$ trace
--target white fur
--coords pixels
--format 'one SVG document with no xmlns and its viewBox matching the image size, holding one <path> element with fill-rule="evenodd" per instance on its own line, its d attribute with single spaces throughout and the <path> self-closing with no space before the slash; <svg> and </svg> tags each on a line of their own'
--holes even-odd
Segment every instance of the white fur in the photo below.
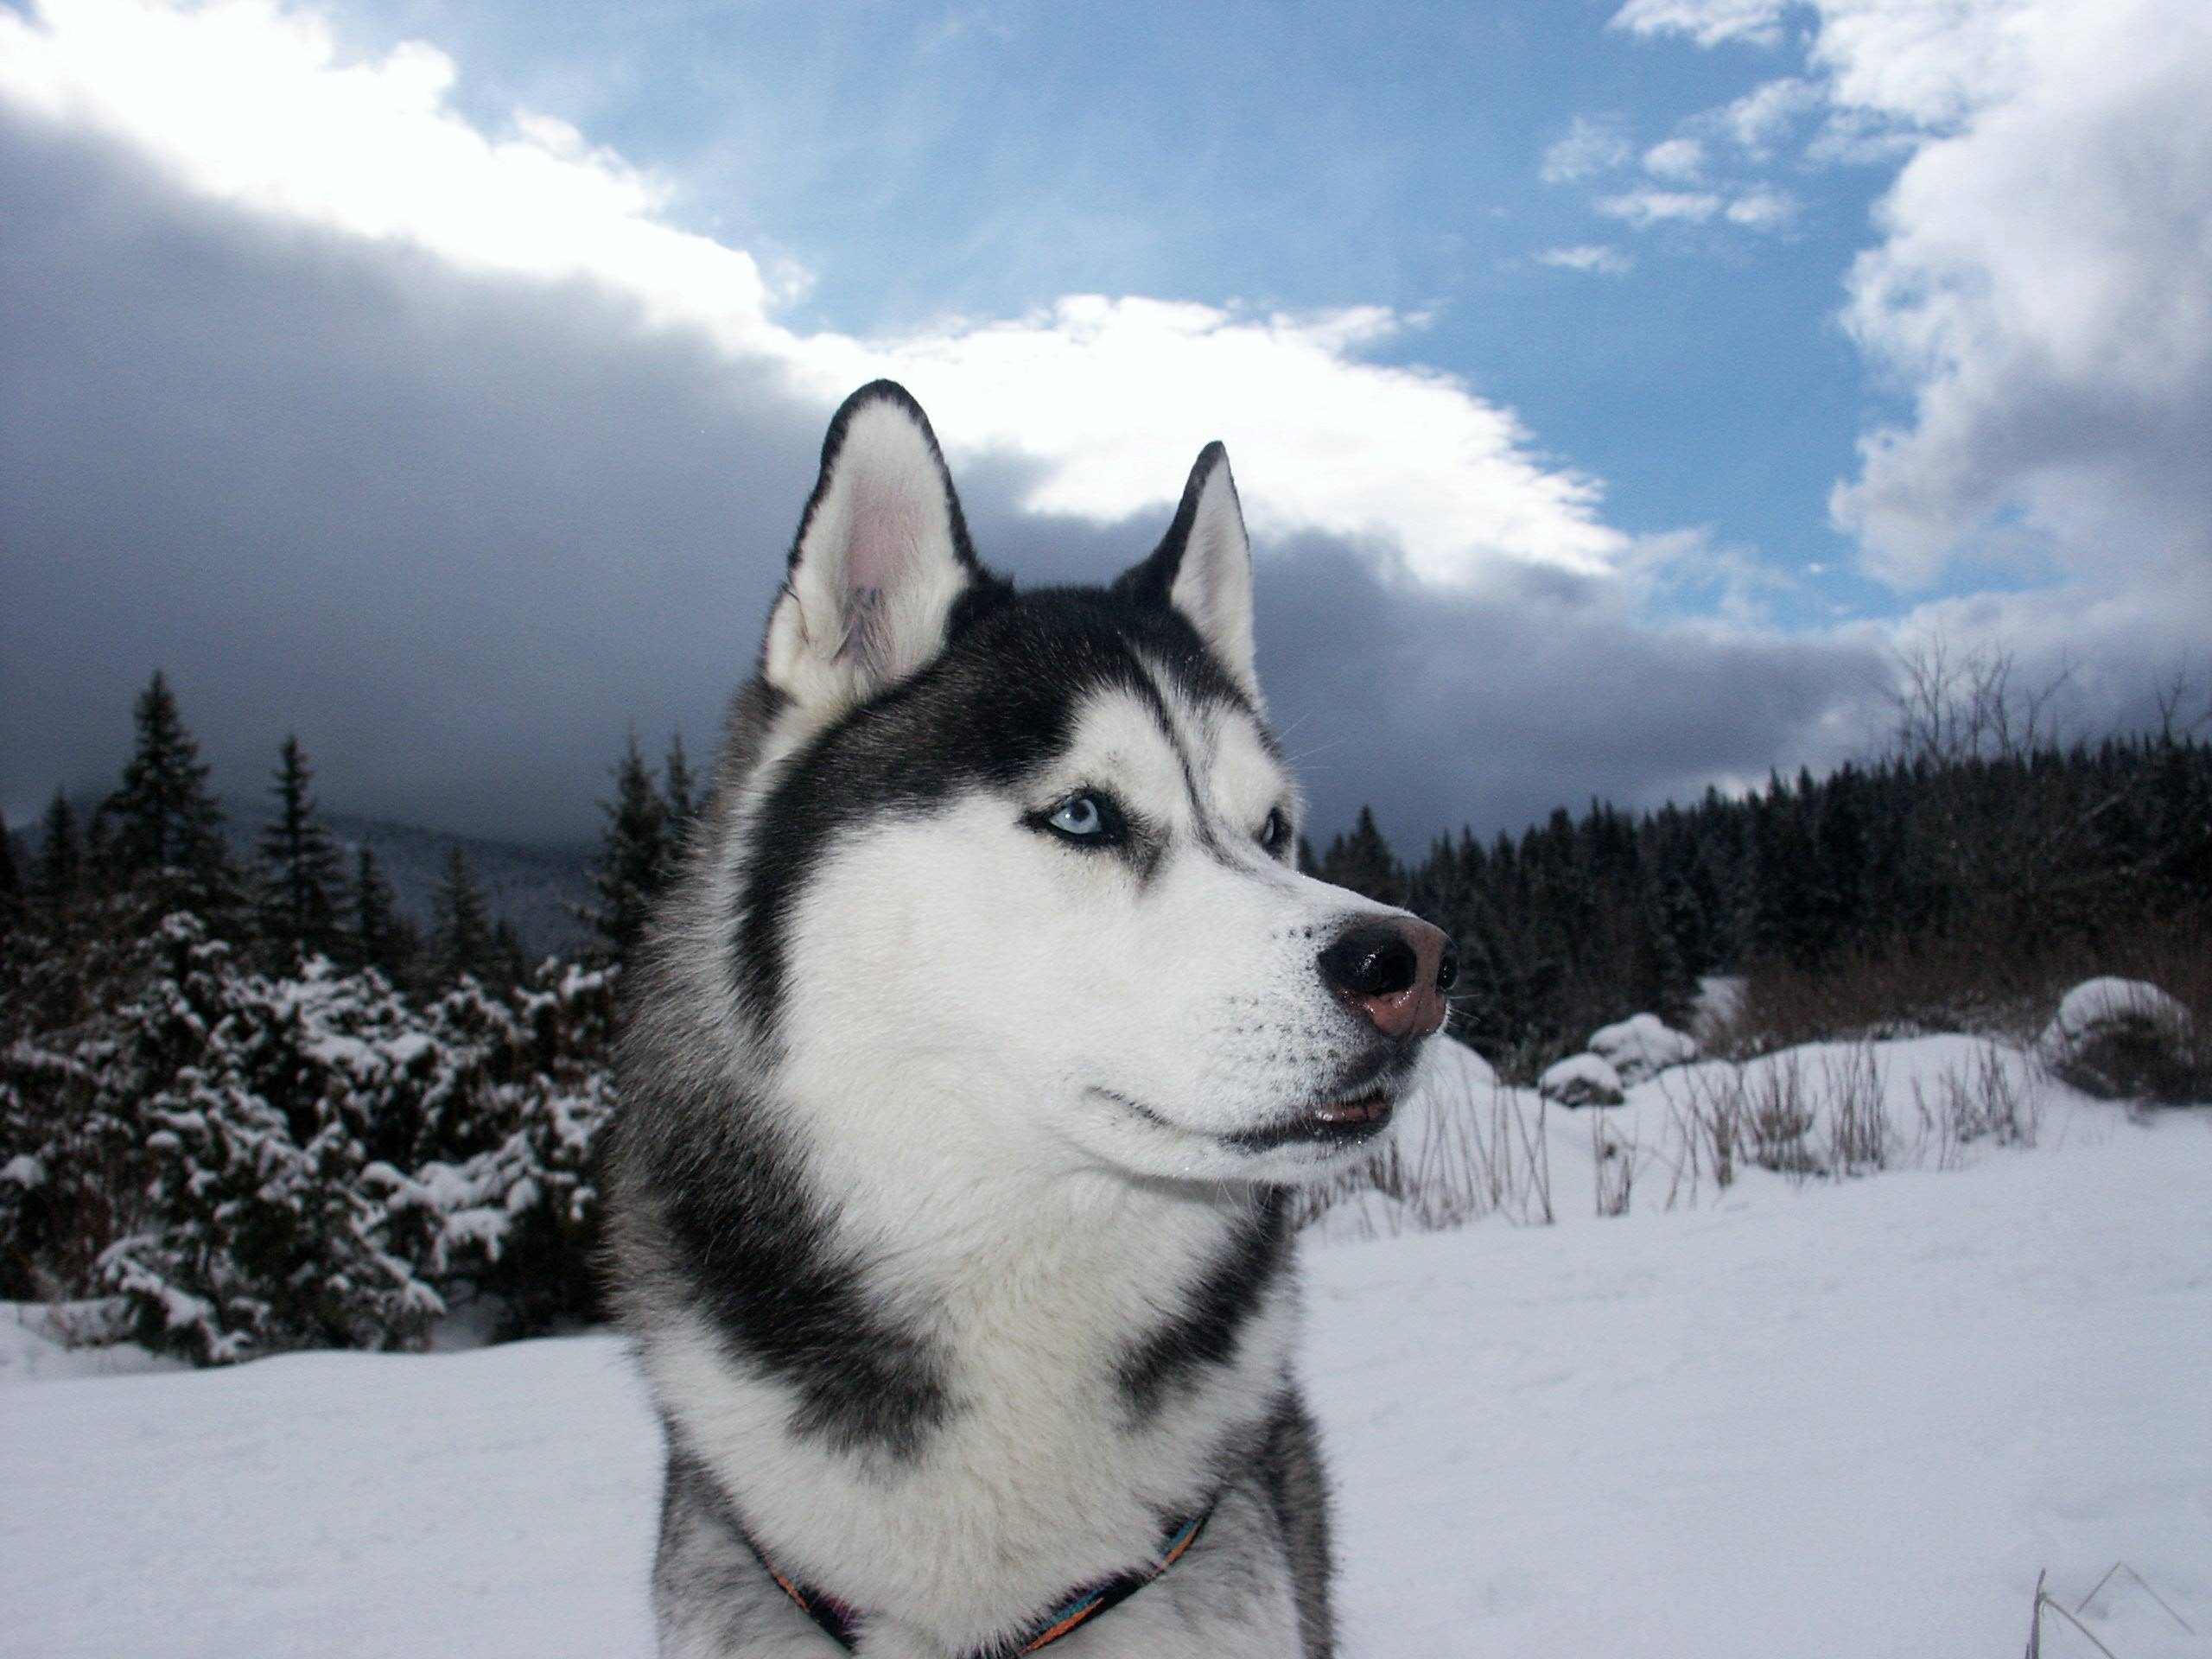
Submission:
<svg viewBox="0 0 2212 1659">
<path fill-rule="evenodd" d="M 1190 620 L 1256 707 L 1261 706 L 1254 638 L 1251 554 L 1229 463 L 1224 454 L 1209 471 L 1204 482 L 1190 534 L 1170 592 L 1171 602 Z"/>
<path fill-rule="evenodd" d="M 808 715 L 808 728 L 911 676 L 938 652 L 947 613 L 971 578 L 957 556 L 947 486 L 930 436 L 902 406 L 886 398 L 855 410 L 803 533 L 785 590 L 772 613 L 763 657 L 763 674 Z"/>
</svg>

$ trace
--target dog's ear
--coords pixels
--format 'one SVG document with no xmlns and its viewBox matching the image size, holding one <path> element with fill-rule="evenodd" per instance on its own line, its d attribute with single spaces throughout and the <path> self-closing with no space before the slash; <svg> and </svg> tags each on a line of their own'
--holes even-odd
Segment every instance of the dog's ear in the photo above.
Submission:
<svg viewBox="0 0 2212 1659">
<path fill-rule="evenodd" d="M 948 617 L 958 599 L 982 575 L 941 452 L 925 414 L 905 388 L 884 379 L 855 391 L 834 416 L 824 444 L 820 473 L 794 543 L 784 589 L 770 617 L 761 669 L 767 681 L 804 709 L 834 714 L 904 681 L 933 660 L 944 645 Z"/>
<path fill-rule="evenodd" d="M 1120 587 L 1141 601 L 1172 606 L 1187 619 L 1255 707 L 1261 702 L 1255 666 L 1251 554 L 1225 448 L 1218 442 L 1209 444 L 1198 458 L 1169 530 L 1156 551 L 1122 576 Z"/>
</svg>

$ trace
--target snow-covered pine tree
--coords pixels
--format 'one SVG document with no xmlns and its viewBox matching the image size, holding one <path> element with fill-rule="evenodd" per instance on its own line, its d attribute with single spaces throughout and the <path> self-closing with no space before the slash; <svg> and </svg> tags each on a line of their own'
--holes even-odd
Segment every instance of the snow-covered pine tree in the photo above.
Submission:
<svg viewBox="0 0 2212 1659">
<path fill-rule="evenodd" d="M 135 742 L 119 787 L 103 804 L 99 813 L 111 832 L 106 855 L 118 877 L 125 883 L 149 885 L 162 909 L 184 904 L 220 923 L 233 915 L 239 886 L 223 842 L 220 805 L 207 786 L 209 766 L 199 760 L 197 745 L 181 720 L 175 698 L 162 672 L 157 670 L 134 704 Z"/>
<path fill-rule="evenodd" d="M 137 1340 L 202 1363 L 220 1363 L 292 1348 L 412 1346 L 444 1305 L 405 1255 L 391 1247 L 391 1218 L 365 1179 L 364 1130 L 382 1107 L 379 1085 L 422 1046 L 373 976 L 340 982 L 319 961 L 298 981 L 242 973 L 228 943 L 211 937 L 199 918 L 180 911 L 163 919 L 156 942 L 165 959 L 139 995 L 120 1011 L 118 1090 L 140 1127 L 144 1211 L 99 1257 L 105 1282 L 130 1303 Z M 395 1008 L 403 1028 L 388 1029 Z"/>
<path fill-rule="evenodd" d="M 607 1060 L 612 1027 L 612 976 L 548 960 L 509 1001 L 468 982 L 448 990 L 427 1010 L 429 1051 L 421 1098 L 423 1154 L 404 1167 L 397 1160 L 373 1164 L 364 1173 L 367 1185 L 382 1195 L 396 1242 L 449 1299 L 494 1298 L 503 1335 L 537 1334 L 595 1311 L 593 1271 L 601 1215 L 594 1154 L 614 1109 Z"/>
<path fill-rule="evenodd" d="M 614 799 L 600 804 L 608 821 L 590 876 L 597 900 L 583 911 L 583 918 L 596 934 L 596 955 L 616 965 L 626 961 L 646 927 L 652 901 L 663 882 L 670 861 L 668 806 L 632 732 L 613 772 L 617 785 Z"/>
<path fill-rule="evenodd" d="M 295 734 L 287 734 L 270 791 L 277 798 L 277 814 L 262 830 L 259 850 L 266 868 L 261 906 L 262 929 L 276 959 L 286 963 L 308 955 L 329 953 L 338 940 L 337 907 L 333 895 L 342 870 L 341 855 L 330 833 L 316 815 L 316 804 L 309 792 L 314 772 Z"/>
</svg>

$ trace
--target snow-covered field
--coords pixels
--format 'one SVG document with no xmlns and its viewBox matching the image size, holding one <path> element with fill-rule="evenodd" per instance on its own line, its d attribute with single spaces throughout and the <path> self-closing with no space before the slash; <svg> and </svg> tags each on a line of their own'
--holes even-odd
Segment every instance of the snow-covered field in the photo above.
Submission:
<svg viewBox="0 0 2212 1659">
<path fill-rule="evenodd" d="M 1499 1185 L 1523 1210 L 1538 1154 L 1559 1225 L 1519 1227 L 1496 1215 L 1452 1233 L 1308 1238 L 1310 1321 L 1305 1366 L 1340 1483 L 1341 1611 L 1348 1656 L 2015 1656 L 2024 1647 L 2038 1573 L 2069 1608 L 2122 1560 L 2173 1611 L 2122 1572 L 2081 1615 L 2118 1659 L 2212 1653 L 2212 1111 L 2135 1116 L 2013 1073 L 2037 1095 L 2035 1149 L 1955 1143 L 1923 1109 L 1980 1061 L 1960 1039 L 1872 1050 L 1894 1168 L 1852 1179 L 1797 1179 L 1746 1167 L 1725 1188 L 1682 1158 L 1691 1084 L 1733 1074 L 1674 1071 L 1633 1087 L 1593 1142 L 1591 1112 L 1535 1114 L 1535 1098 L 1447 1087 L 1408 1130 L 1497 1147 L 1506 1128 L 1526 1137 Z M 300 1355 L 219 1371 L 89 1374 L 126 1361 L 54 1350 L 24 1327 L 0 1325 L 0 1652 L 29 1656 L 647 1656 L 645 1592 L 658 1476 L 657 1433 L 615 1340 L 601 1335 L 421 1357 Z M 2047 1618 L 2042 1651 L 2056 1659 L 2096 1651 L 2081 1634 Z M 1801 1055 L 1807 1087 L 1856 1063 L 1847 1052 Z M 1596 1217 L 1605 1194 L 1628 1213 Z"/>
</svg>

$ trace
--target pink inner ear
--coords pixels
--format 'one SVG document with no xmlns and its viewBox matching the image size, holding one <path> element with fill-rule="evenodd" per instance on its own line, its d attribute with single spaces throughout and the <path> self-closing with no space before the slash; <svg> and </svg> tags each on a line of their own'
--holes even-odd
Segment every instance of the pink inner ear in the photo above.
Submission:
<svg viewBox="0 0 2212 1659">
<path fill-rule="evenodd" d="M 920 538 L 921 515 L 917 505 L 903 492 L 887 489 L 854 504 L 842 575 L 845 591 L 855 595 L 893 590 L 911 575 Z"/>
</svg>

